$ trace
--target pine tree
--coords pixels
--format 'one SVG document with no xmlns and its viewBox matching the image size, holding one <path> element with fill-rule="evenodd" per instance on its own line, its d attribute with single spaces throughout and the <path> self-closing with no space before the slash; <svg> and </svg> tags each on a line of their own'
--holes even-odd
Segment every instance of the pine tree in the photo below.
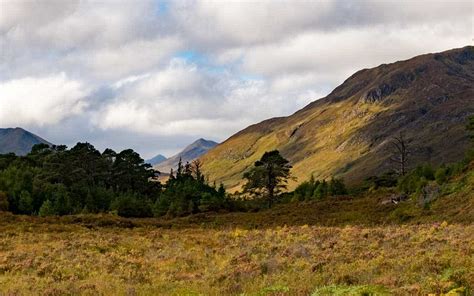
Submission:
<svg viewBox="0 0 474 296">
<path fill-rule="evenodd" d="M 39 210 L 39 211 L 38 215 L 42 217 L 51 216 L 55 215 L 57 213 L 55 213 L 53 204 L 49 199 L 44 202 Z"/>
<path fill-rule="evenodd" d="M 267 152 L 265 152 L 261 159 L 255 163 L 254 167 L 244 174 L 244 178 L 248 180 L 244 187 L 244 191 L 253 194 L 266 198 L 268 202 L 268 206 L 271 208 L 277 195 L 283 190 L 286 189 L 288 180 L 290 177 L 290 173 L 291 165 L 289 165 L 289 161 L 281 156 L 278 150 Z"/>
</svg>

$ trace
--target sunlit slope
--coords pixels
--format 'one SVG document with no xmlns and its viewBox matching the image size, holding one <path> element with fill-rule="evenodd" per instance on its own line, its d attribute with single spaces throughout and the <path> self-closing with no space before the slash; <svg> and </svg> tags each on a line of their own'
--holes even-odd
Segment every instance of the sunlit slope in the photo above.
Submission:
<svg viewBox="0 0 474 296">
<path fill-rule="evenodd" d="M 284 156 L 290 160 L 294 168 L 293 173 L 300 183 L 312 174 L 317 178 L 327 178 L 333 176 L 344 177 L 348 183 L 356 183 L 368 176 L 385 172 L 394 166 L 389 161 L 389 143 L 392 137 L 402 132 L 411 141 L 412 153 L 411 166 L 424 161 L 437 164 L 461 159 L 469 142 L 465 129 L 466 118 L 474 113 L 474 48 L 470 46 L 440 53 L 423 55 L 411 59 L 357 72 L 325 98 L 317 100 L 291 116 L 267 120 L 249 127 L 236 134 L 203 156 L 204 170 L 211 181 L 222 182 L 231 190 L 238 189 L 242 183 L 242 175 L 266 150 L 279 149 Z"/>
</svg>

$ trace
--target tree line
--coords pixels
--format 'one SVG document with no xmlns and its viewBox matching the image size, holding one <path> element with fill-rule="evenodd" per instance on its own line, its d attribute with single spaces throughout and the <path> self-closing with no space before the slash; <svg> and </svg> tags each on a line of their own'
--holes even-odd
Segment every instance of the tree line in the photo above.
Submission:
<svg viewBox="0 0 474 296">
<path fill-rule="evenodd" d="M 107 149 L 101 153 L 89 143 L 79 143 L 69 150 L 66 146 L 50 146 L 43 144 L 36 145 L 28 155 L 22 157 L 12 154 L 0 155 L 0 210 L 7 210 L 16 214 L 37 215 L 41 216 L 107 212 L 115 212 L 121 216 L 134 217 L 147 217 L 167 215 L 180 216 L 205 211 L 214 210 L 225 207 L 227 199 L 224 188 L 208 185 L 201 172 L 199 162 L 184 165 L 180 162 L 177 172 L 171 174 L 170 179 L 163 185 L 158 180 L 159 173 L 143 160 L 138 153 L 130 149 L 119 152 Z"/>
<path fill-rule="evenodd" d="M 291 166 L 288 160 L 283 157 L 278 150 L 268 151 L 244 173 L 245 184 L 241 193 L 230 197 L 222 184 L 218 186 L 208 183 L 201 169 L 202 164 L 199 160 L 184 164 L 180 161 L 176 171 L 171 170 L 169 179 L 163 185 L 158 181 L 159 173 L 143 160 L 138 153 L 130 149 L 117 152 L 107 149 L 101 153 L 89 143 L 79 143 L 69 150 L 66 146 L 50 146 L 43 144 L 35 145 L 27 156 L 17 156 L 13 154 L 0 155 L 0 211 L 10 211 L 16 214 L 37 215 L 43 216 L 88 213 L 111 212 L 127 217 L 140 217 L 181 216 L 210 211 L 223 211 L 248 210 L 255 206 L 254 200 L 261 201 L 258 207 L 272 207 L 275 202 L 281 201 L 282 193 L 292 201 L 320 200 L 332 196 L 347 195 L 348 191 L 342 179 L 317 180 L 313 177 L 299 184 L 293 192 L 287 193 L 288 180 L 295 180 L 291 174 Z M 391 160 L 395 165 L 394 170 L 380 176 L 369 177 L 358 190 L 376 189 L 380 187 L 397 187 L 399 191 L 408 194 L 417 193 L 432 180 L 442 185 L 451 177 L 463 170 L 474 157 L 474 149 L 469 150 L 466 158 L 463 162 L 442 166 L 435 169 L 427 164 L 409 170 L 410 151 L 410 142 L 402 134 L 393 138 Z M 474 141 L 474 117 L 469 117 L 467 128 L 470 136 Z"/>
</svg>

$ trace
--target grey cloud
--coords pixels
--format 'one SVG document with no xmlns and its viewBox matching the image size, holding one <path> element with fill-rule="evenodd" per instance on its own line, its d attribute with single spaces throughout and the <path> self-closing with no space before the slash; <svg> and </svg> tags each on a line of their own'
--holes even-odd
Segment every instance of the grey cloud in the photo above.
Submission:
<svg viewBox="0 0 474 296">
<path fill-rule="evenodd" d="M 157 2 L 152 0 L 126 1 L 41 1 L 19 1 L 1 2 L 4 13 L 0 13 L 0 85 L 18 84 L 18 90 L 8 89 L 10 98 L 0 97 L 0 106 L 7 106 L 23 117 L 14 117 L 0 110 L 0 122 L 11 125 L 22 125 L 36 131 L 56 143 L 73 144 L 77 141 L 89 141 L 101 148 L 110 147 L 119 150 L 130 146 L 150 157 L 155 152 L 174 152 L 198 136 L 220 141 L 249 124 L 274 116 L 286 115 L 323 96 L 356 70 L 425 53 L 463 46 L 472 42 L 472 3 L 468 1 L 344 1 L 340 0 L 232 2 L 210 1 L 169 1 L 166 12 L 157 13 Z M 44 88 L 29 100 L 42 99 L 41 108 L 48 109 L 51 104 L 64 107 L 64 113 L 59 112 L 54 121 L 42 120 L 37 113 L 13 109 L 23 104 L 12 104 L 15 100 L 28 104 L 28 99 L 14 97 L 23 82 L 39 86 L 47 78 L 62 82 L 52 90 Z M 205 61 L 176 58 L 178 53 L 185 50 L 196 52 L 204 57 Z M 65 72 L 64 82 L 53 78 Z"/>
</svg>

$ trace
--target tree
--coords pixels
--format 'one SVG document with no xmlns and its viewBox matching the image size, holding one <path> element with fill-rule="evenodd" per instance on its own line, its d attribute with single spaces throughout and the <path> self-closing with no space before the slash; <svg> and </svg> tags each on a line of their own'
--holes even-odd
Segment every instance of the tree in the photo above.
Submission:
<svg viewBox="0 0 474 296">
<path fill-rule="evenodd" d="M 402 133 L 398 134 L 400 135 L 394 137 L 391 143 L 392 155 L 389 159 L 399 167 L 398 170 L 399 175 L 403 176 L 406 174 L 407 170 L 408 159 L 411 152 L 409 148 L 409 144 Z"/>
<path fill-rule="evenodd" d="M 470 137 L 473 141 L 474 139 L 474 116 L 472 116 L 468 118 L 467 130 L 470 132 Z"/>
<path fill-rule="evenodd" d="M 191 168 L 193 174 L 197 181 L 204 183 L 205 182 L 204 177 L 204 176 L 201 169 L 202 167 L 202 163 L 199 159 L 195 159 L 197 160 L 192 161 Z"/>
<path fill-rule="evenodd" d="M 319 183 L 315 189 L 313 195 L 316 199 L 322 199 L 326 197 L 328 193 L 328 185 L 326 181 L 327 180 L 321 180 L 323 181 Z"/>
<path fill-rule="evenodd" d="M 344 183 L 342 179 L 332 178 L 331 179 L 328 185 L 328 195 L 332 196 L 343 195 L 347 194 L 347 190 Z"/>
<path fill-rule="evenodd" d="M 276 197 L 282 190 L 286 189 L 288 180 L 291 174 L 290 173 L 291 165 L 289 165 L 289 161 L 281 156 L 278 150 L 274 150 L 269 152 L 265 152 L 261 159 L 254 164 L 254 167 L 244 174 L 244 178 L 248 180 L 244 187 L 244 192 L 254 194 L 266 198 L 268 202 L 268 206 L 271 208 Z"/>
<path fill-rule="evenodd" d="M 52 202 L 49 199 L 44 202 L 39 210 L 39 216 L 44 217 L 48 216 L 52 216 L 56 214 L 54 210 Z"/>
<path fill-rule="evenodd" d="M 21 192 L 19 198 L 18 209 L 20 213 L 25 214 L 32 214 L 33 210 L 33 200 L 30 193 L 28 191 L 24 190 L 22 191 Z"/>
</svg>

